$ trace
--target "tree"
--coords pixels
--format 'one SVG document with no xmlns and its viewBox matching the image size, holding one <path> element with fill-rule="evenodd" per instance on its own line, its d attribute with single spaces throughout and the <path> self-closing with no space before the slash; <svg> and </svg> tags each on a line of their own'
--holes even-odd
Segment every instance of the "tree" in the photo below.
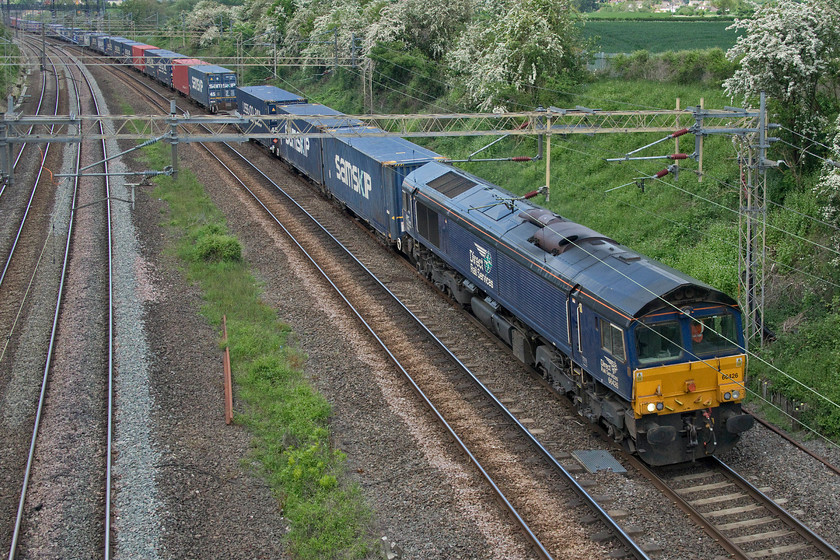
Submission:
<svg viewBox="0 0 840 560">
<path fill-rule="evenodd" d="M 798 133 L 813 136 L 824 126 L 826 113 L 822 96 L 826 87 L 837 83 L 837 75 L 827 71 L 840 52 L 840 36 L 837 0 L 777 0 L 758 7 L 751 19 L 738 19 L 730 28 L 745 31 L 726 55 L 732 60 L 740 59 L 741 68 L 723 83 L 726 93 L 732 97 L 742 96 L 745 102 L 755 98 L 764 90 L 771 99 L 772 107 L 783 124 Z M 799 154 L 794 154 L 793 163 L 798 162 Z"/>
<path fill-rule="evenodd" d="M 825 163 L 821 178 L 815 190 L 823 205 L 823 218 L 834 223 L 840 223 L 840 166 L 840 131 L 840 117 L 838 117 L 835 123 L 834 130 L 834 137 L 829 156 L 829 162 Z"/>
<path fill-rule="evenodd" d="M 470 100 L 483 109 L 504 109 L 512 97 L 529 89 L 533 92 L 558 76 L 577 71 L 579 66 L 578 53 L 579 31 L 574 22 L 569 0 L 502 0 L 494 3 L 485 2 L 484 11 L 474 18 L 454 49 L 448 56 L 450 67 L 462 80 Z"/>
<path fill-rule="evenodd" d="M 366 53 L 377 43 L 386 43 L 399 40 L 411 49 L 417 49 L 431 60 L 440 60 L 456 41 L 470 20 L 474 9 L 473 2 L 469 0 L 454 2 L 450 0 L 401 0 L 380 7 L 374 6 L 375 11 L 367 16 L 373 22 L 367 33 Z"/>
</svg>

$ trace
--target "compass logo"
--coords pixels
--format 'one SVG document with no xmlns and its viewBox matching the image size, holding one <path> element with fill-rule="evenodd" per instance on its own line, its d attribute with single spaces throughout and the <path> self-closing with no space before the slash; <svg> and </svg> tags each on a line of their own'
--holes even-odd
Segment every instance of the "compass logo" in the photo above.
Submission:
<svg viewBox="0 0 840 560">
<path fill-rule="evenodd" d="M 489 276 L 493 267 L 492 255 L 489 249 L 483 247 L 474 242 L 474 249 L 470 247 L 469 256 L 470 272 L 477 278 L 492 288 L 494 287 L 493 279 Z"/>
<path fill-rule="evenodd" d="M 493 264 L 491 255 L 488 249 L 482 247 L 476 243 L 474 243 L 476 249 L 481 257 L 483 262 L 483 266 L 485 273 L 490 274 Z"/>
</svg>

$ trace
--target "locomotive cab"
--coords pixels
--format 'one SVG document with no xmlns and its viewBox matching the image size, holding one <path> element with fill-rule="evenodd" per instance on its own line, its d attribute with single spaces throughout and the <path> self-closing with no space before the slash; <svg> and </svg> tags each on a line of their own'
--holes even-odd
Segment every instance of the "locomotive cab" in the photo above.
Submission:
<svg viewBox="0 0 840 560">
<path fill-rule="evenodd" d="M 729 306 L 702 303 L 677 309 L 662 309 L 643 316 L 630 329 L 628 346 L 633 377 L 632 410 L 627 411 L 625 420 L 635 440 L 636 451 L 649 463 L 655 465 L 694 460 L 729 448 L 737 442 L 741 433 L 752 427 L 754 418 L 742 412 L 740 404 L 746 394 L 745 378 L 746 360 L 739 312 Z"/>
</svg>

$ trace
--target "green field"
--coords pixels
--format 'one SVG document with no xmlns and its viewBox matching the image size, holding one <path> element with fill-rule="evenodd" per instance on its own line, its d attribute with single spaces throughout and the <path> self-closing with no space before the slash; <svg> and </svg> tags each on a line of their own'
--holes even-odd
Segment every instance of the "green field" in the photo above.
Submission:
<svg viewBox="0 0 840 560">
<path fill-rule="evenodd" d="M 610 20 L 586 21 L 583 30 L 584 37 L 595 45 L 591 50 L 595 52 L 618 53 L 630 53 L 640 50 L 645 50 L 655 53 L 659 52 L 714 48 L 718 47 L 725 50 L 734 45 L 737 37 L 736 31 L 726 29 L 733 21 L 700 21 L 696 20 L 682 21 L 670 19 L 666 21 L 634 20 L 608 21 Z"/>
</svg>

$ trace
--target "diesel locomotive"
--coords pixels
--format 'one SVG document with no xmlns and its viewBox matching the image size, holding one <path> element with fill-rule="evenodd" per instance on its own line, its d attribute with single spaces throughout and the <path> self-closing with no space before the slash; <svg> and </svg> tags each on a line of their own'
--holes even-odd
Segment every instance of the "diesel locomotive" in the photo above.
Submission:
<svg viewBox="0 0 840 560">
<path fill-rule="evenodd" d="M 430 162 L 409 174 L 402 185 L 402 208 L 405 238 L 400 244 L 421 272 L 472 313 L 511 348 L 514 354 L 570 396 L 583 416 L 601 425 L 619 442 L 650 465 L 664 465 L 697 459 L 728 449 L 752 426 L 753 418 L 741 411 L 746 363 L 740 313 L 735 301 L 725 294 L 678 271 L 647 258 L 586 227 L 563 218 L 450 165 Z"/>
</svg>

